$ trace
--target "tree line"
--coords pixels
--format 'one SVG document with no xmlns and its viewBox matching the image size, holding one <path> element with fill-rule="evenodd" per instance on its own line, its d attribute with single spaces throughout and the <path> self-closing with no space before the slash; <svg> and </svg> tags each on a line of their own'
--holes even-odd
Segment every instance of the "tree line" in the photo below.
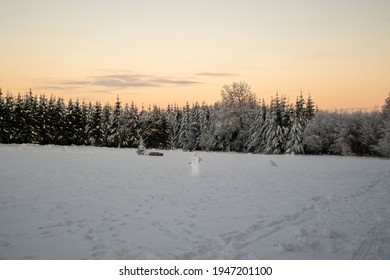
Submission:
<svg viewBox="0 0 390 280">
<path fill-rule="evenodd" d="M 247 83 L 240 82 L 224 86 L 221 91 L 221 100 L 212 105 L 196 103 L 182 107 L 175 105 L 168 105 L 165 109 L 155 105 L 151 107 L 138 109 L 134 103 L 122 105 L 118 97 L 114 105 L 69 100 L 53 97 L 48 98 L 44 95 L 36 96 L 30 91 L 23 95 L 19 94 L 15 97 L 10 94 L 5 95 L 0 91 L 0 143 L 25 143 L 65 145 L 86 145 L 129 148 L 135 148 L 142 144 L 147 148 L 246 152 L 270 154 L 321 154 L 375 156 L 390 156 L 390 93 L 381 112 L 364 113 L 360 112 L 353 114 L 318 111 L 310 95 L 305 99 L 301 93 L 293 102 L 289 102 L 285 96 L 275 95 L 268 104 L 263 100 L 258 100 Z"/>
</svg>

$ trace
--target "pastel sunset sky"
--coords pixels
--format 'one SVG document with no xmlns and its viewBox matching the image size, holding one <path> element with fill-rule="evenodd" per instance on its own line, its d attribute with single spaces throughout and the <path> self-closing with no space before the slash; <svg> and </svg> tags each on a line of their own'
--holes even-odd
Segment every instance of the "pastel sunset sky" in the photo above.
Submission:
<svg viewBox="0 0 390 280">
<path fill-rule="evenodd" d="M 292 103 L 302 90 L 305 97 L 310 93 L 318 106 L 323 109 L 348 108 L 372 108 L 376 105 L 381 106 L 390 91 L 390 0 L 211 0 L 81 0 L 0 0 L 0 87 L 4 94 L 8 91 L 15 95 L 32 89 L 34 93 L 91 101 L 114 102 L 118 93 L 122 102 L 150 105 L 155 104 L 165 107 L 168 103 L 184 105 L 186 101 L 212 103 L 220 99 L 220 91 L 223 85 L 246 80 L 258 98 L 263 98 L 267 101 L 277 93 L 286 95 Z"/>
</svg>

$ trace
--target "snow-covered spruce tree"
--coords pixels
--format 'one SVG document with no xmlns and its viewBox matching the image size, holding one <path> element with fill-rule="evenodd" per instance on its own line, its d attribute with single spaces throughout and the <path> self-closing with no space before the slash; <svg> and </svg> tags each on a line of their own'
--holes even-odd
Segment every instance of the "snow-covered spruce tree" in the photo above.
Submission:
<svg viewBox="0 0 390 280">
<path fill-rule="evenodd" d="M 138 109 L 136 105 L 135 105 L 133 101 L 130 106 L 130 110 L 128 111 L 127 124 L 127 130 L 129 134 L 128 137 L 128 144 L 129 146 L 134 148 L 138 147 L 139 143 L 139 129 L 140 123 L 138 113 Z"/>
<path fill-rule="evenodd" d="M 308 98 L 306 103 L 306 107 L 304 113 L 306 121 L 306 122 L 312 119 L 314 116 L 316 112 L 315 106 L 310 94 L 309 92 Z"/>
<path fill-rule="evenodd" d="M 25 100 L 20 93 L 19 93 L 16 100 L 16 104 L 15 108 L 16 118 L 17 121 L 14 123 L 18 123 L 16 131 L 17 132 L 15 136 L 16 142 L 17 143 L 26 143 L 25 136 L 25 132 L 27 125 L 27 123 L 25 111 Z"/>
<path fill-rule="evenodd" d="M 287 137 L 286 149 L 285 153 L 290 154 L 302 154 L 304 151 L 302 141 L 302 126 L 300 121 L 298 117 L 294 115 L 292 126 Z"/>
<path fill-rule="evenodd" d="M 267 154 L 279 154 L 284 153 L 285 149 L 286 130 L 284 126 L 285 118 L 285 102 L 281 102 L 279 98 L 278 93 L 275 98 L 272 98 L 270 107 L 270 111 L 268 115 L 267 120 L 266 126 L 267 130 L 265 132 L 266 139 L 266 143 L 264 152 Z"/>
<path fill-rule="evenodd" d="M 370 146 L 375 142 L 374 138 L 376 133 L 375 130 L 375 125 L 371 126 L 370 121 L 374 113 L 353 112 L 355 113 L 349 114 L 348 126 L 349 130 L 349 134 L 348 136 L 350 148 L 353 155 L 361 156 L 370 155 Z"/>
<path fill-rule="evenodd" d="M 172 116 L 171 121 L 169 124 L 170 127 L 172 132 L 172 142 L 173 148 L 177 148 L 176 149 L 180 147 L 179 142 L 179 137 L 182 119 L 182 110 L 175 104 L 173 108 Z"/>
<path fill-rule="evenodd" d="M 7 97 L 7 107 L 10 113 L 10 143 L 23 143 L 22 136 L 22 132 L 24 125 L 23 126 L 24 119 L 22 115 L 23 101 L 20 93 L 15 99 L 11 95 L 8 99 Z"/>
<path fill-rule="evenodd" d="M 74 107 L 72 99 L 69 99 L 67 108 L 65 110 L 65 120 L 64 139 L 64 145 L 72 145 L 75 139 L 76 130 L 75 127 L 75 122 Z"/>
<path fill-rule="evenodd" d="M 93 108 L 91 118 L 89 124 L 89 140 L 91 144 L 91 145 L 96 146 L 102 146 L 102 145 L 104 141 L 104 132 L 102 122 L 102 107 L 100 102 L 96 102 Z"/>
<path fill-rule="evenodd" d="M 21 122 L 19 128 L 19 134 L 18 138 L 20 143 L 37 143 L 36 138 L 37 140 L 37 125 L 34 113 L 35 113 L 35 107 L 38 107 L 35 98 L 30 90 L 23 98 L 19 94 L 18 99 L 18 104 L 17 104 L 20 120 Z"/>
<path fill-rule="evenodd" d="M 84 118 L 82 109 L 82 105 L 80 103 L 77 99 L 74 105 L 73 116 L 73 126 L 74 134 L 72 139 L 71 140 L 71 144 L 74 145 L 84 145 L 85 143 L 85 135 Z"/>
<path fill-rule="evenodd" d="M 138 115 L 138 109 L 133 102 L 130 106 L 126 104 L 120 115 L 119 121 L 118 134 L 119 143 L 118 147 L 130 147 L 135 148 L 138 146 L 140 138 L 140 127 L 142 124 L 148 118 L 148 114 L 144 110 Z"/>
<path fill-rule="evenodd" d="M 381 112 L 374 111 L 370 113 L 363 113 L 362 116 L 363 117 L 361 126 L 358 127 L 359 132 L 360 132 L 361 150 L 360 154 L 363 156 L 379 156 L 378 150 L 376 148 L 380 140 L 382 133 L 381 119 L 382 120 Z"/>
<path fill-rule="evenodd" d="M 213 147 L 214 137 L 215 123 L 215 119 L 214 108 L 203 103 L 200 109 L 200 139 L 199 144 L 201 149 L 204 150 L 208 151 L 212 149 Z"/>
<path fill-rule="evenodd" d="M 174 146 L 174 134 L 173 129 L 175 120 L 174 116 L 173 105 L 172 107 L 169 103 L 165 112 L 165 115 L 167 122 L 169 130 L 169 140 L 171 144 L 170 146 L 173 148 Z"/>
<path fill-rule="evenodd" d="M 390 158 L 390 121 L 388 120 L 384 122 L 383 133 L 383 135 L 379 141 L 378 145 L 377 146 L 377 151 L 379 151 L 382 156 Z"/>
<path fill-rule="evenodd" d="M 111 128 L 112 114 L 112 108 L 108 103 L 104 105 L 102 114 L 103 142 L 103 146 L 108 146 L 110 145 L 111 133 L 110 126 Z"/>
<path fill-rule="evenodd" d="M 335 113 L 322 112 L 318 112 L 307 124 L 304 130 L 303 139 L 304 149 L 306 154 L 328 154 L 330 147 L 335 141 L 335 136 L 334 127 L 336 124 L 334 115 Z"/>
<path fill-rule="evenodd" d="M 382 119 L 383 117 L 382 126 L 382 136 L 381 136 L 377 146 L 376 149 L 382 156 L 386 157 L 390 157 L 390 93 L 389 93 L 387 98 L 385 101 L 385 103 L 382 108 Z"/>
<path fill-rule="evenodd" d="M 82 135 L 82 145 L 90 145 L 89 138 L 89 123 L 91 119 L 91 115 L 92 107 L 91 103 L 86 104 L 84 100 L 81 105 L 81 116 L 83 131 L 80 131 L 80 135 Z"/>
<path fill-rule="evenodd" d="M 56 103 L 53 120 L 53 124 L 54 140 L 55 138 L 54 144 L 61 145 L 66 145 L 66 129 L 67 131 L 65 115 L 66 117 L 66 107 L 63 98 L 57 98 Z"/>
<path fill-rule="evenodd" d="M 350 124 L 349 126 L 350 119 L 350 115 L 349 115 L 345 113 L 341 113 L 334 116 L 336 121 L 334 126 L 333 126 L 335 138 L 334 142 L 330 145 L 330 149 L 329 150 L 331 154 L 333 154 L 345 156 L 349 156 L 353 155 L 350 142 Z"/>
<path fill-rule="evenodd" d="M 211 146 L 213 150 L 220 151 L 226 150 L 226 148 L 228 145 L 223 137 L 223 134 L 221 134 L 221 122 L 219 121 L 221 113 L 220 114 L 221 108 L 221 102 L 217 101 L 214 105 L 211 111 L 210 112 L 210 119 L 211 127 L 210 132 L 212 136 L 210 139 L 211 141 Z"/>
<path fill-rule="evenodd" d="M 7 111 L 10 115 L 9 116 L 9 127 L 9 143 L 16 143 L 15 138 L 16 140 L 16 124 L 17 126 L 16 119 L 16 111 L 15 113 L 16 107 L 16 101 L 14 97 L 12 95 L 8 94 L 6 97 L 6 103 Z"/>
<path fill-rule="evenodd" d="M 163 148 L 161 147 L 165 145 L 163 143 L 167 141 L 167 139 L 162 139 L 162 133 L 163 135 L 162 128 L 162 115 L 160 109 L 155 105 L 154 104 L 152 111 L 148 112 L 149 116 L 148 121 L 143 125 L 146 125 L 146 129 L 145 129 L 143 134 L 147 136 L 143 137 L 146 147 L 153 148 Z"/>
<path fill-rule="evenodd" d="M 170 136 L 169 133 L 170 133 L 167 120 L 165 116 L 165 112 L 159 108 L 155 104 L 152 111 L 149 110 L 142 119 L 141 124 L 140 134 L 143 140 L 144 144 L 147 148 L 155 148 L 164 149 L 171 148 Z"/>
<path fill-rule="evenodd" d="M 31 105 L 31 111 L 29 115 L 30 120 L 29 121 L 29 126 L 32 130 L 31 137 L 31 143 L 38 144 L 40 143 L 40 138 L 41 138 L 39 134 L 40 132 L 39 128 L 40 126 L 40 122 L 44 122 L 43 115 L 42 117 L 39 113 L 39 101 L 37 95 L 33 96 L 31 91 L 30 89 L 31 96 L 32 98 L 30 99 Z"/>
<path fill-rule="evenodd" d="M 302 94 L 296 100 L 295 110 L 292 111 L 290 115 L 292 119 L 291 122 L 291 127 L 287 136 L 286 150 L 285 153 L 290 154 L 300 154 L 304 153 L 303 144 L 302 142 L 303 130 L 306 121 L 304 114 L 304 100 Z"/>
<path fill-rule="evenodd" d="M 55 124 L 56 106 L 56 102 L 55 97 L 51 96 L 48 101 L 47 109 L 45 117 L 45 125 L 46 135 L 45 144 L 55 144 L 55 138 L 56 134 L 55 129 L 56 129 Z"/>
<path fill-rule="evenodd" d="M 3 97 L 3 94 L 0 87 L 0 143 L 5 143 L 4 139 L 8 138 L 5 135 L 7 130 L 5 126 L 6 105 L 5 101 Z"/>
<path fill-rule="evenodd" d="M 249 131 L 249 135 L 248 140 L 246 144 L 246 148 L 248 152 L 258 153 L 262 153 L 264 151 L 265 145 L 265 135 L 264 131 L 266 122 L 267 114 L 268 109 L 265 103 L 264 99 L 263 99 L 261 104 L 257 111 L 256 118 L 255 116 L 255 120 L 250 126 Z"/>
<path fill-rule="evenodd" d="M 126 103 L 123 109 L 122 108 L 120 114 L 119 118 L 119 122 L 117 134 L 118 140 L 118 148 L 127 147 L 129 147 L 130 137 L 130 133 L 128 124 L 130 115 L 130 108 L 128 103 Z M 140 116 L 141 118 L 142 116 L 142 111 Z"/>
<path fill-rule="evenodd" d="M 388 97 L 387 97 L 383 106 L 382 107 L 382 112 L 383 120 L 386 121 L 390 120 L 390 93 L 388 93 Z"/>
<path fill-rule="evenodd" d="M 200 127 L 200 108 L 198 103 L 195 103 L 190 110 L 189 121 L 189 126 L 188 137 L 189 147 L 191 147 L 191 149 L 196 150 L 200 149 L 200 132 L 201 134 Z"/>
<path fill-rule="evenodd" d="M 190 114 L 190 110 L 188 102 L 187 102 L 186 106 L 183 110 L 181 123 L 180 127 L 178 140 L 179 148 L 180 148 L 186 151 L 191 149 L 194 148 L 190 146 L 189 135 L 189 130 L 190 118 L 189 120 Z"/>
<path fill-rule="evenodd" d="M 11 129 L 10 125 L 11 121 L 11 112 L 10 107 L 7 101 L 10 98 L 4 98 L 1 89 L 0 90 L 0 143 L 10 143 L 11 139 Z"/>
<path fill-rule="evenodd" d="M 155 107 L 158 109 L 157 112 L 156 117 L 158 118 L 157 125 L 157 130 L 158 134 L 157 139 L 158 139 L 157 146 L 155 147 L 162 149 L 171 149 L 173 146 L 171 135 L 171 129 L 170 127 L 167 119 L 165 110 Z"/>
<path fill-rule="evenodd" d="M 256 111 L 256 96 L 252 93 L 251 88 L 246 82 L 241 82 L 230 85 L 226 85 L 222 88 L 221 93 L 222 100 L 218 112 L 216 130 L 217 138 L 221 140 L 226 151 L 243 151 L 245 148 L 245 144 L 248 138 L 248 133 L 250 125 L 254 120 Z"/>
<path fill-rule="evenodd" d="M 121 103 L 119 99 L 119 96 L 117 96 L 117 99 L 114 107 L 112 113 L 111 119 L 109 125 L 109 131 L 108 146 L 120 148 L 121 144 L 120 139 L 122 138 L 120 134 L 121 128 L 120 130 L 121 121 L 120 123 L 121 111 Z"/>
<path fill-rule="evenodd" d="M 38 143 L 41 144 L 47 144 L 48 142 L 47 127 L 47 119 L 48 105 L 48 101 L 44 95 L 40 95 L 39 100 L 38 108 L 36 114 L 37 121 L 37 125 Z"/>
</svg>

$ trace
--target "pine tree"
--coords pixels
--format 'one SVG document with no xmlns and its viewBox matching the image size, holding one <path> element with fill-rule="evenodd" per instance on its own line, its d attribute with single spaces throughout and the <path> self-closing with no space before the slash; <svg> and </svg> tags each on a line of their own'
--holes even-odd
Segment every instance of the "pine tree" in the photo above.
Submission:
<svg viewBox="0 0 390 280">
<path fill-rule="evenodd" d="M 82 135 L 82 145 L 90 145 L 89 136 L 89 124 L 91 119 L 91 115 L 92 107 L 91 103 L 87 104 L 86 104 L 84 100 L 81 105 L 81 116 L 82 132 L 80 129 L 80 135 Z"/>
<path fill-rule="evenodd" d="M 390 93 L 389 93 L 387 98 L 385 101 L 385 103 L 382 108 L 382 116 L 383 120 L 382 125 L 382 136 L 381 136 L 377 146 L 376 149 L 380 154 L 386 157 L 390 157 Z"/>
<path fill-rule="evenodd" d="M 96 102 L 93 108 L 92 114 L 89 126 L 89 135 L 90 143 L 95 146 L 102 146 L 102 145 L 104 141 L 104 132 L 102 124 L 102 107 L 100 102 Z"/>
<path fill-rule="evenodd" d="M 381 137 L 377 146 L 377 152 L 378 150 L 380 154 L 385 157 L 390 157 L 390 120 L 386 120 L 384 123 L 383 134 L 383 136 Z"/>
<path fill-rule="evenodd" d="M 64 119 L 65 123 L 64 132 L 64 139 L 63 144 L 66 145 L 72 145 L 74 141 L 76 133 L 75 124 L 74 108 L 72 99 L 68 100 L 68 105 L 65 109 L 65 114 Z"/>
<path fill-rule="evenodd" d="M 39 144 L 47 144 L 49 143 L 47 126 L 47 122 L 48 116 L 47 117 L 48 109 L 48 102 L 45 96 L 44 95 L 40 95 L 38 108 L 36 116 L 37 124 L 37 128 L 38 140 Z"/>
<path fill-rule="evenodd" d="M 15 111 L 15 100 L 13 96 L 9 94 L 8 93 L 6 97 L 5 98 L 6 103 L 5 114 L 3 115 L 5 122 L 4 130 L 5 129 L 4 143 L 15 143 L 15 120 L 16 116 Z"/>
<path fill-rule="evenodd" d="M 142 116 L 141 123 L 140 133 L 142 141 L 147 148 L 158 148 L 163 149 L 170 148 L 170 140 L 168 123 L 164 113 L 161 109 L 154 105 L 152 110 L 147 111 L 149 112 L 143 112 Z"/>
<path fill-rule="evenodd" d="M 0 143 L 9 143 L 10 139 L 10 130 L 9 126 L 10 120 L 10 114 L 9 109 L 6 103 L 6 101 L 3 97 L 3 94 L 0 88 Z"/>
<path fill-rule="evenodd" d="M 173 114 L 173 120 L 171 126 L 173 133 L 173 147 L 176 148 L 180 148 L 179 139 L 180 132 L 183 115 L 183 113 L 177 105 L 175 103 Z"/>
<path fill-rule="evenodd" d="M 329 151 L 333 154 L 345 156 L 348 156 L 353 155 L 350 142 L 350 131 L 349 120 L 350 120 L 349 116 L 345 113 L 341 113 L 335 116 L 336 121 L 334 128 L 333 126 L 335 138 L 333 143 L 330 146 L 330 147 Z"/>
<path fill-rule="evenodd" d="M 45 144 L 57 144 L 57 135 L 56 128 L 57 130 L 56 121 L 57 121 L 56 116 L 56 102 L 55 97 L 51 96 L 48 102 L 48 105 L 46 110 L 45 119 L 45 124 L 46 136 L 45 141 L 44 139 Z"/>
<path fill-rule="evenodd" d="M 132 148 L 138 147 L 140 139 L 139 130 L 140 125 L 137 106 L 132 102 L 130 107 L 129 110 L 126 110 L 126 115 L 125 120 L 126 118 L 126 123 L 125 128 L 127 135 L 126 140 L 127 138 L 127 145 L 130 147 L 134 147 Z"/>
<path fill-rule="evenodd" d="M 383 120 L 386 121 L 390 119 L 390 92 L 389 92 L 384 104 L 382 108 L 382 110 Z"/>
<path fill-rule="evenodd" d="M 315 114 L 315 110 L 314 103 L 311 97 L 310 92 L 309 94 L 306 105 L 305 111 L 305 115 L 306 121 L 307 121 L 311 120 L 314 116 Z"/>
<path fill-rule="evenodd" d="M 186 106 L 183 110 L 183 114 L 182 118 L 179 132 L 178 143 L 180 148 L 186 151 L 191 149 L 192 147 L 190 146 L 189 137 L 189 121 L 190 123 L 189 117 L 190 111 L 188 102 Z"/>
<path fill-rule="evenodd" d="M 67 144 L 66 133 L 67 128 L 66 123 L 66 107 L 63 98 L 58 98 L 56 104 L 53 121 L 53 129 L 55 134 L 54 139 L 55 137 L 55 144 L 61 145 L 65 145 Z"/>
<path fill-rule="evenodd" d="M 121 139 L 124 137 L 120 134 L 121 130 L 120 128 L 121 122 L 121 112 L 122 108 L 121 107 L 121 103 L 119 99 L 119 96 L 117 96 L 117 101 L 116 101 L 112 115 L 112 118 L 110 128 L 110 136 L 109 140 L 110 146 L 112 146 L 120 148 L 121 146 Z"/>
<path fill-rule="evenodd" d="M 202 150 L 210 151 L 212 148 L 214 137 L 213 137 L 215 126 L 215 120 L 213 117 L 213 111 L 212 106 L 208 106 L 204 103 L 203 103 L 200 109 L 200 115 L 199 113 L 200 123 L 200 130 L 199 145 Z"/>
<path fill-rule="evenodd" d="M 169 103 L 168 105 L 165 113 L 165 117 L 167 121 L 167 123 L 169 130 L 169 139 L 170 147 L 174 148 L 174 138 L 173 129 L 175 124 L 174 123 L 174 114 L 172 106 Z"/>
<path fill-rule="evenodd" d="M 284 103 L 280 101 L 278 94 L 277 94 L 275 99 L 271 99 L 270 111 L 267 120 L 265 135 L 266 135 L 266 143 L 264 152 L 268 154 L 280 154 L 284 152 L 285 138 L 285 130 L 283 126 L 284 118 Z"/>
<path fill-rule="evenodd" d="M 304 151 L 302 141 L 302 135 L 303 133 L 302 128 L 301 121 L 297 115 L 295 112 L 295 114 L 292 126 L 287 137 L 288 140 L 286 145 L 286 149 L 285 153 L 290 154 L 302 154 Z"/>
<path fill-rule="evenodd" d="M 258 109 L 255 119 L 255 120 L 251 125 L 249 129 L 249 135 L 248 140 L 246 144 L 246 148 L 248 152 L 259 153 L 263 152 L 265 148 L 265 136 L 264 129 L 266 125 L 267 113 L 268 109 L 263 98 L 261 105 Z"/>
<path fill-rule="evenodd" d="M 292 119 L 291 122 L 291 127 L 287 136 L 286 150 L 285 153 L 292 154 L 300 154 L 304 153 L 303 144 L 302 142 L 303 138 L 303 131 L 305 123 L 304 110 L 304 100 L 302 94 L 297 98 L 295 108 L 290 114 Z"/>
<path fill-rule="evenodd" d="M 111 115 L 112 109 L 110 105 L 108 104 L 107 104 L 103 107 L 102 120 L 103 138 L 103 146 L 109 146 L 111 137 L 111 129 L 110 129 L 112 125 L 111 124 Z"/>
<path fill-rule="evenodd" d="M 200 118 L 199 114 L 200 114 L 199 110 L 200 110 L 198 103 L 194 103 L 190 111 L 189 120 L 188 140 L 188 144 L 191 149 L 192 150 L 196 150 L 200 149 Z"/>
<path fill-rule="evenodd" d="M 25 121 L 23 109 L 24 105 L 24 101 L 20 93 L 19 92 L 15 102 L 13 113 L 14 116 L 12 124 L 13 130 L 13 142 L 18 144 L 22 144 L 24 142 L 24 138 L 23 138 L 25 126 Z"/>
<path fill-rule="evenodd" d="M 38 99 L 36 95 L 34 96 L 31 90 L 31 88 L 26 98 L 26 102 L 25 102 L 27 110 L 26 111 L 27 127 L 27 131 L 30 130 L 30 133 L 26 133 L 27 137 L 26 136 L 26 141 L 27 143 L 31 143 L 38 144 L 39 142 L 39 136 L 38 134 L 40 117 L 38 113 L 39 107 Z"/>
<path fill-rule="evenodd" d="M 71 140 L 71 144 L 76 145 L 84 145 L 85 143 L 85 123 L 84 119 L 82 106 L 79 102 L 79 100 L 76 100 L 73 111 L 73 128 L 74 132 L 73 137 Z"/>
</svg>

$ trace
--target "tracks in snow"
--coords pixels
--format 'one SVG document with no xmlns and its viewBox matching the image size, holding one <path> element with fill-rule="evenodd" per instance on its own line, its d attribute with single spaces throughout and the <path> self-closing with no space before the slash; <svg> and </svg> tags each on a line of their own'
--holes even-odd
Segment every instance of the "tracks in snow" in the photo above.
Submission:
<svg viewBox="0 0 390 280">
<path fill-rule="evenodd" d="M 386 225 L 379 225 L 381 226 L 376 226 L 370 229 L 367 234 L 369 236 L 363 240 L 360 245 L 356 253 L 354 254 L 353 259 L 355 260 L 359 260 L 376 259 L 378 249 L 381 244 L 381 242 L 380 241 L 383 235 Z"/>
<path fill-rule="evenodd" d="M 350 214 L 350 208 L 344 206 L 363 202 L 370 206 L 370 211 L 374 211 L 379 206 L 370 202 L 371 196 L 377 197 L 383 194 L 387 196 L 390 177 L 390 172 L 380 174 L 379 178 L 349 194 L 342 196 L 336 196 L 331 200 L 321 196 L 314 197 L 308 200 L 303 207 L 293 214 L 283 215 L 279 218 L 271 221 L 261 220 L 240 230 L 221 234 L 215 237 L 196 236 L 192 230 L 186 232 L 185 237 L 181 237 L 176 234 L 174 238 L 181 238 L 190 243 L 193 248 L 191 251 L 175 257 L 187 259 L 223 259 L 258 258 L 256 247 L 263 247 L 255 244 L 262 242 L 266 242 L 271 246 L 281 245 L 282 249 L 288 251 L 292 248 L 291 252 L 306 250 L 310 250 L 318 255 L 337 254 L 342 253 L 341 256 L 348 257 L 348 252 L 353 259 L 368 259 L 381 258 L 377 253 L 384 241 L 386 246 L 390 246 L 390 239 L 386 240 L 386 235 L 390 230 L 390 221 L 378 222 L 368 231 L 367 235 L 353 253 L 348 246 L 354 244 L 354 232 L 346 234 L 343 230 L 339 231 L 337 224 L 333 224 L 331 217 L 337 213 L 337 215 Z M 292 243 L 282 244 L 272 238 L 273 235 L 281 236 L 286 235 L 291 237 L 293 231 L 300 232 L 296 237 L 300 240 L 289 239 Z M 369 216 L 367 216 L 363 222 L 362 226 L 369 221 Z M 389 211 L 387 206 L 383 204 L 384 211 Z M 335 225 L 337 229 L 331 228 Z M 385 218 L 389 216 L 385 214 Z"/>
</svg>

